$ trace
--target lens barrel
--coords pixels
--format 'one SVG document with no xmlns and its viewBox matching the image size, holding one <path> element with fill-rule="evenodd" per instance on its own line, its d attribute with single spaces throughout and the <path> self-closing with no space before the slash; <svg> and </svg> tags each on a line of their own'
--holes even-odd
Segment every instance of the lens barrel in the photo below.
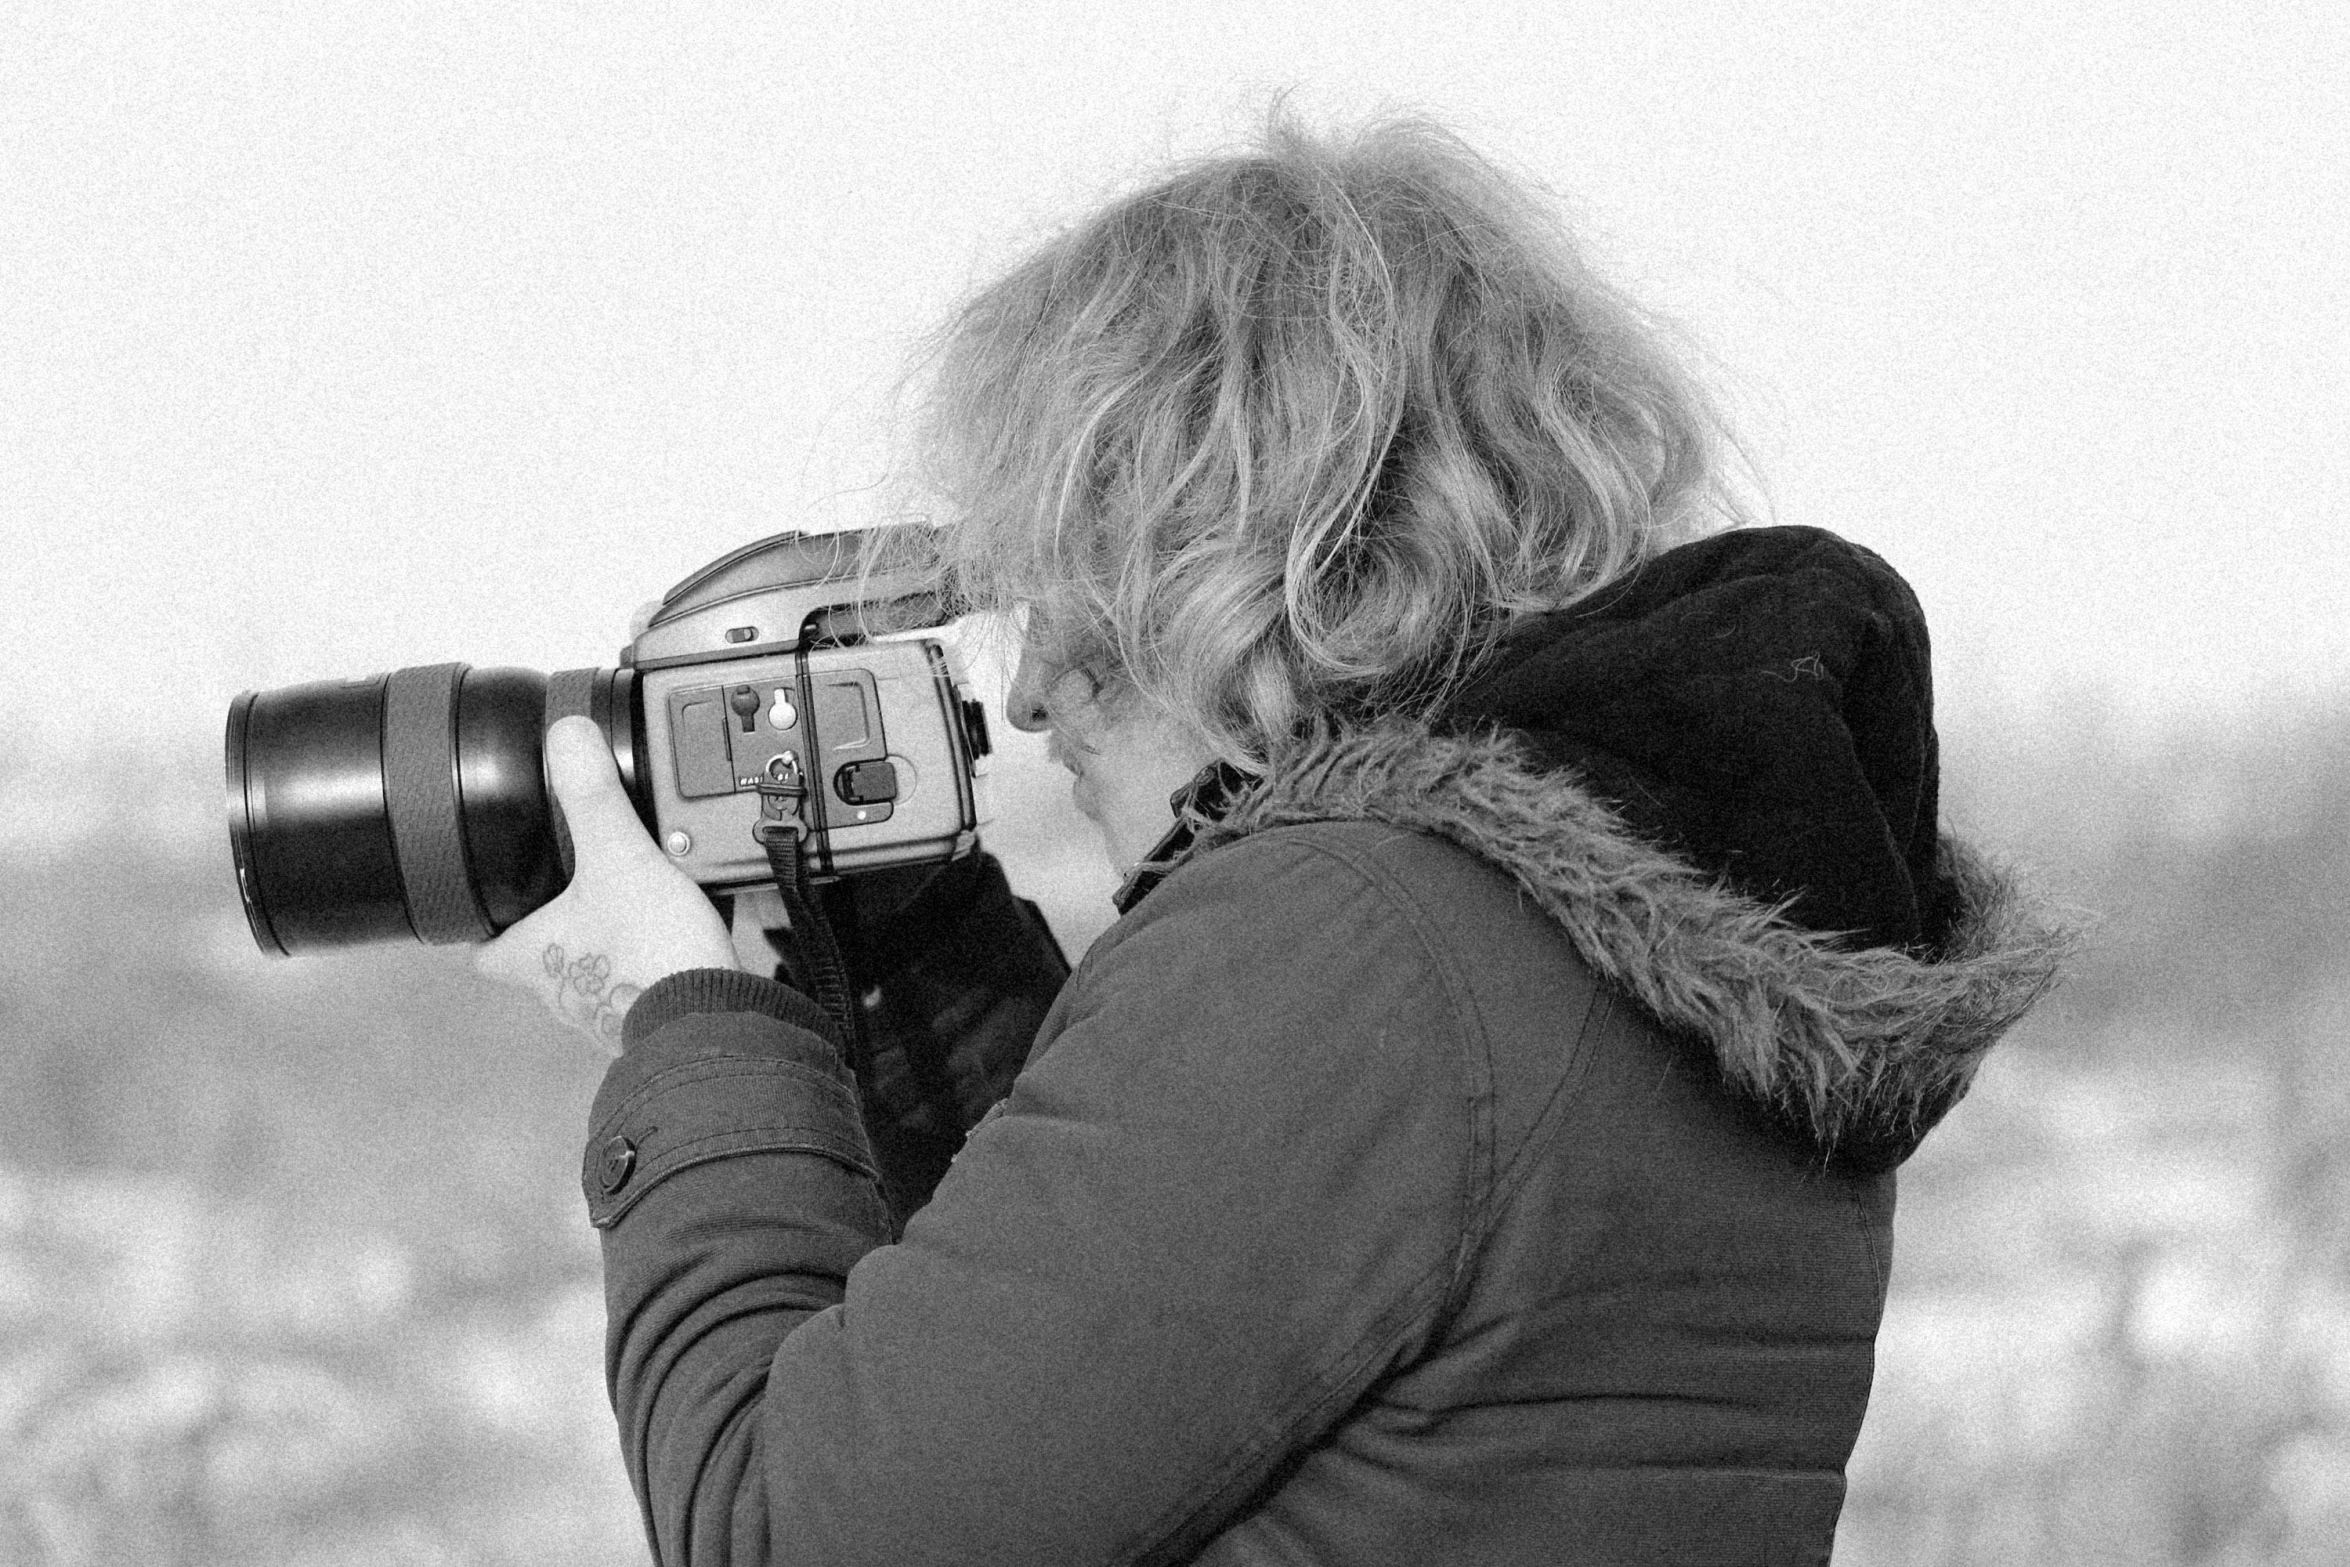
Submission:
<svg viewBox="0 0 2350 1567">
<path fill-rule="evenodd" d="M 386 676 L 243 693 L 231 706 L 226 733 L 227 811 L 239 893 L 256 942 L 265 951 L 286 955 L 403 938 L 441 944 L 486 940 L 554 897 L 569 878 L 569 849 L 545 779 L 543 735 L 555 718 L 578 713 L 599 723 L 641 816 L 651 821 L 637 758 L 640 729 L 632 670 L 536 671 L 443 664 L 400 669 Z"/>
</svg>

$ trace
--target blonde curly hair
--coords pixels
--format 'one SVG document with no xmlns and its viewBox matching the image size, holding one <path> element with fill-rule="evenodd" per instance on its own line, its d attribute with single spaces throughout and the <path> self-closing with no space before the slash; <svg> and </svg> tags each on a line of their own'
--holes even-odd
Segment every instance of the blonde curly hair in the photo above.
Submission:
<svg viewBox="0 0 2350 1567">
<path fill-rule="evenodd" d="M 932 341 L 920 460 L 950 524 L 927 533 L 961 597 L 974 608 L 1025 610 L 1028 638 L 1111 689 L 1149 697 L 1242 766 L 1316 718 L 1344 722 L 1438 703 L 1513 617 L 1570 604 L 1658 551 L 1739 517 L 1723 468 L 1737 447 L 1661 325 L 1591 271 L 1546 203 L 1439 126 L 1401 118 L 1325 139 L 1276 112 L 1256 150 L 1194 162 L 1063 232 L 966 302 Z"/>
</svg>

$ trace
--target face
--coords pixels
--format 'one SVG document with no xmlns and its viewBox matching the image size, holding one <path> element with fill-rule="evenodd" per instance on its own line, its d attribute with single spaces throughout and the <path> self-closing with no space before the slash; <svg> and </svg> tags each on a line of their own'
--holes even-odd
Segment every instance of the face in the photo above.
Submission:
<svg viewBox="0 0 2350 1567">
<path fill-rule="evenodd" d="M 1095 680 L 1083 670 L 1056 664 L 1032 643 L 1025 646 L 1005 704 L 1014 727 L 1050 735 L 1049 753 L 1073 773 L 1072 800 L 1100 831 L 1112 865 L 1122 876 L 1143 858 L 1175 821 L 1169 798 L 1215 757 L 1211 748 L 1160 709 L 1138 697 L 1109 703 Z"/>
</svg>

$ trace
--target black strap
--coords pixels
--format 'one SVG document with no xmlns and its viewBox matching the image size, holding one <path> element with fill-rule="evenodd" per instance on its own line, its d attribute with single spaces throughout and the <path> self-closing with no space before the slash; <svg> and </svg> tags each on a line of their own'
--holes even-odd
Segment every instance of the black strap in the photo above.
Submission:
<svg viewBox="0 0 2350 1567">
<path fill-rule="evenodd" d="M 869 1074 L 870 1066 L 858 1000 L 829 917 L 807 881 L 806 858 L 809 825 L 803 813 L 808 787 L 796 765 L 787 768 L 785 779 L 760 781 L 762 816 L 754 831 L 764 850 L 794 936 L 790 945 L 807 972 L 793 975 L 794 982 L 809 992 L 834 1022 L 860 1081 Z"/>
</svg>

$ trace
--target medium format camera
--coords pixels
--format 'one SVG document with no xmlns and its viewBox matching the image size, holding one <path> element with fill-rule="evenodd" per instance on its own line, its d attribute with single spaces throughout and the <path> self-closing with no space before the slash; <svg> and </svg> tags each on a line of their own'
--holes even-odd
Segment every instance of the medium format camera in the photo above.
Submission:
<svg viewBox="0 0 2350 1567">
<path fill-rule="evenodd" d="M 569 880 L 569 846 L 545 776 L 543 733 L 559 717 L 582 713 L 600 725 L 637 812 L 670 860 L 713 892 L 769 883 L 774 871 L 760 828 L 782 798 L 795 803 L 805 872 L 815 880 L 954 858 L 975 844 L 974 763 L 990 749 L 983 715 L 938 639 L 889 631 L 888 626 L 935 627 L 946 618 L 939 601 L 864 559 L 880 532 L 776 535 L 718 559 L 673 588 L 614 668 L 540 672 L 443 664 L 239 695 L 225 731 L 228 822 L 239 891 L 254 938 L 264 951 L 287 955 L 383 940 L 485 941 L 553 898 Z"/>
</svg>

